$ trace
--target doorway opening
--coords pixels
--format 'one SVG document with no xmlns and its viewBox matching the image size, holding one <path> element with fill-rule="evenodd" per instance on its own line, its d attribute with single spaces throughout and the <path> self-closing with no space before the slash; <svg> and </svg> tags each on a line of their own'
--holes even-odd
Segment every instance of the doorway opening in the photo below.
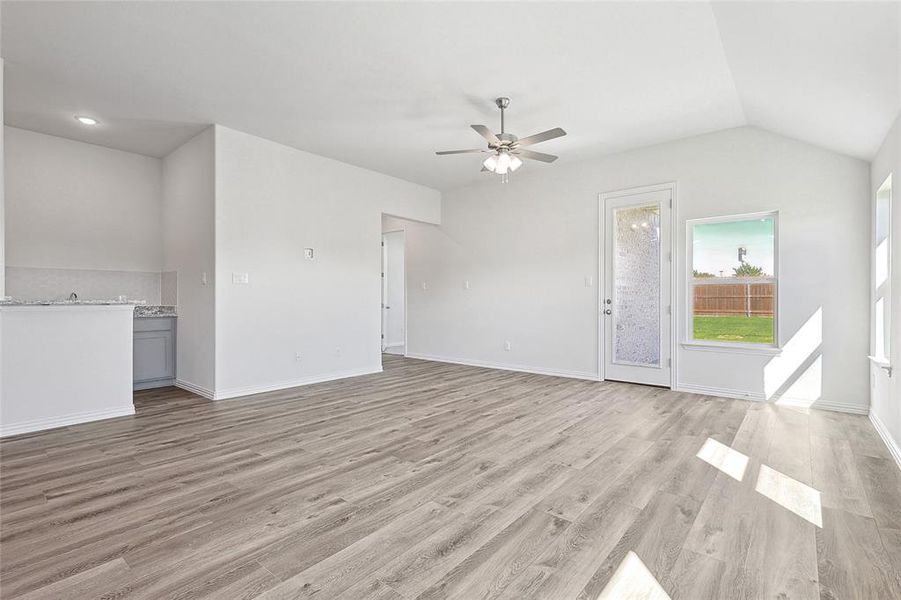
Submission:
<svg viewBox="0 0 901 600">
<path fill-rule="evenodd" d="M 382 352 L 402 356 L 406 354 L 406 324 L 405 233 L 403 229 L 387 230 L 383 226 L 382 241 L 382 256 L 381 343 Z"/>
</svg>

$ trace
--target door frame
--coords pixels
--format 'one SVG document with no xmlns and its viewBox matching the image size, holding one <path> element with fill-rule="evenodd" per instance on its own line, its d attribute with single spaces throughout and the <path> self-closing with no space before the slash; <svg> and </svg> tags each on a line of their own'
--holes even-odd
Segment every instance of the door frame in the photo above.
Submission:
<svg viewBox="0 0 901 600">
<path fill-rule="evenodd" d="M 407 260 L 406 237 L 406 230 L 402 228 L 383 231 L 381 235 L 382 247 L 383 273 L 387 274 L 387 248 L 385 245 L 385 235 L 389 234 L 400 233 L 403 247 L 403 265 L 402 267 L 404 276 L 403 295 L 404 308 L 403 323 L 403 331 L 404 329 L 403 341 L 404 349 L 403 356 L 407 356 L 408 339 L 407 314 L 408 291 L 407 278 Z M 381 310 L 382 336 L 386 334 L 386 322 L 384 305 L 387 298 L 387 277 L 382 277 L 382 306 Z M 382 337 L 380 341 L 381 351 L 383 354 L 387 348 L 386 343 L 386 338 Z"/>
<path fill-rule="evenodd" d="M 639 194 L 669 190 L 671 199 L 670 214 L 670 237 L 668 246 L 661 249 L 668 253 L 670 268 L 670 356 L 671 360 L 669 389 L 676 389 L 677 375 L 678 320 L 674 316 L 679 313 L 677 301 L 680 281 L 677 276 L 678 271 L 677 267 L 678 261 L 676 238 L 679 234 L 676 225 L 678 221 L 677 214 L 677 181 L 614 190 L 598 193 L 598 244 L 597 251 L 598 265 L 596 319 L 597 317 L 598 382 L 606 379 L 605 360 L 606 356 L 604 306 L 603 302 L 606 280 L 606 203 L 608 199 L 615 199 Z"/>
</svg>

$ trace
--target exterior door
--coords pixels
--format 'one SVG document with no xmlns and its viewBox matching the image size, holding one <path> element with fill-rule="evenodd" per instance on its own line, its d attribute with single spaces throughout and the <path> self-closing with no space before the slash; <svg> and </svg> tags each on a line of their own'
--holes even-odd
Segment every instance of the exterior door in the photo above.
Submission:
<svg viewBox="0 0 901 600">
<path fill-rule="evenodd" d="M 601 304 L 604 379 L 671 387 L 671 278 L 671 214 L 672 187 L 648 191 L 622 192 L 602 195 L 600 208 L 604 243 L 604 293 Z"/>
</svg>

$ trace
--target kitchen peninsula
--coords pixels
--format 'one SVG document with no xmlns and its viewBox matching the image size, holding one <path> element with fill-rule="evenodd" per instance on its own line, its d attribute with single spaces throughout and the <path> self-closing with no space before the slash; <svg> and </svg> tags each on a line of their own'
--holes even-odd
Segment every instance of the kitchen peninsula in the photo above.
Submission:
<svg viewBox="0 0 901 600">
<path fill-rule="evenodd" d="M 5 436 L 134 414 L 132 396 L 133 374 L 132 356 L 134 304 L 121 302 L 28 302 L 0 301 L 0 436 Z"/>
</svg>

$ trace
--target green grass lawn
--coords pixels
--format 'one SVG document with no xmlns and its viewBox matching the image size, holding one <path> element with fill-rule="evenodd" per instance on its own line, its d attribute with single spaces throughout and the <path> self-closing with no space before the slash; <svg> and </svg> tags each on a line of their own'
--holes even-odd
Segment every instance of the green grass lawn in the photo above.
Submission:
<svg viewBox="0 0 901 600">
<path fill-rule="evenodd" d="M 694 340 L 705 340 L 731 342 L 743 342 L 772 344 L 774 339 L 773 324 L 773 317 L 709 316 L 694 316 Z"/>
</svg>

